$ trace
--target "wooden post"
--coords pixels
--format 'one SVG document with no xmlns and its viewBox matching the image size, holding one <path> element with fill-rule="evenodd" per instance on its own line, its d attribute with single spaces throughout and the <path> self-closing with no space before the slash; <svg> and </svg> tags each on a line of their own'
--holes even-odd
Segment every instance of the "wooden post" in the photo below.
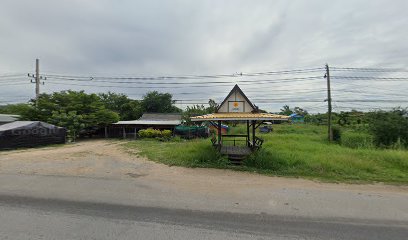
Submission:
<svg viewBox="0 0 408 240">
<path fill-rule="evenodd" d="M 126 132 L 125 127 L 122 127 L 123 131 L 123 138 L 126 139 Z"/>
<path fill-rule="evenodd" d="M 255 143 L 256 145 L 255 138 L 255 126 L 256 122 L 254 119 L 252 122 L 252 136 L 253 134 L 252 139 L 253 143 L 252 144 L 252 148 L 255 148 Z"/>
<path fill-rule="evenodd" d="M 105 126 L 105 138 L 108 138 L 108 133 L 107 126 Z"/>
<path fill-rule="evenodd" d="M 330 80 L 330 76 L 329 67 L 327 63 L 326 66 L 326 70 L 327 88 L 327 92 L 328 110 L 328 138 L 329 142 L 333 141 L 332 124 L 331 125 L 332 115 L 332 104 L 331 93 Z"/>
<path fill-rule="evenodd" d="M 221 121 L 218 121 L 218 145 L 221 146 L 221 139 L 222 141 L 221 134 Z"/>
<path fill-rule="evenodd" d="M 249 148 L 250 135 L 249 124 L 249 120 L 245 121 L 247 122 L 247 140 L 246 144 Z"/>
<path fill-rule="evenodd" d="M 137 139 L 137 128 L 135 126 L 134 131 L 134 139 Z"/>
</svg>

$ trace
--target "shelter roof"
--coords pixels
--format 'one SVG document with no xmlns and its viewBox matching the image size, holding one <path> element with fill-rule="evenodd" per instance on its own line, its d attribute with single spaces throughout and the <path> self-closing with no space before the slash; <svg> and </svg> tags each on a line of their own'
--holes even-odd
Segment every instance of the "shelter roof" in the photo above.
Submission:
<svg viewBox="0 0 408 240">
<path fill-rule="evenodd" d="M 216 121 L 220 120 L 225 121 L 229 121 L 254 120 L 266 120 L 264 121 L 273 120 L 278 120 L 287 121 L 289 118 L 289 116 L 280 115 L 267 113 L 212 113 L 214 114 L 209 114 L 200 116 L 192 117 L 191 120 L 194 121 Z"/>
<path fill-rule="evenodd" d="M 248 98 L 240 88 L 237 84 L 236 84 L 227 96 L 219 106 L 218 105 L 217 111 L 218 113 L 222 109 L 225 104 L 227 104 L 228 99 L 235 93 L 237 93 L 241 95 L 245 100 L 250 107 L 252 111 L 256 109 L 256 107 Z M 228 110 L 228 107 L 227 108 Z"/>
</svg>

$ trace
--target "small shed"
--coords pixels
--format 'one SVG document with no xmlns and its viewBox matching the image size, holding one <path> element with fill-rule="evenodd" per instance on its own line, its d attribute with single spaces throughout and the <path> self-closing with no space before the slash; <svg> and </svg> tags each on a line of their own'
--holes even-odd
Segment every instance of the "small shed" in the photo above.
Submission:
<svg viewBox="0 0 408 240">
<path fill-rule="evenodd" d="M 2 114 L 0 114 L 0 125 L 6 124 L 9 123 L 16 121 L 19 121 L 17 120 L 21 117 L 18 115 Z"/>
<path fill-rule="evenodd" d="M 258 108 L 250 101 L 239 87 L 237 84 L 234 87 L 217 109 L 216 113 L 193 117 L 190 119 L 193 121 L 209 121 L 213 125 L 217 126 L 217 130 L 218 134 L 211 139 L 213 146 L 219 150 L 221 154 L 226 155 L 234 162 L 239 162 L 248 155 L 260 148 L 264 140 L 256 136 L 256 130 L 264 121 L 286 121 L 290 118 L 288 116 L 266 113 L 261 113 Z M 222 134 L 222 121 L 235 122 L 246 122 L 246 134 L 236 135 L 238 134 Z M 240 142 L 245 144 L 242 145 L 236 144 Z"/>
<path fill-rule="evenodd" d="M 41 145 L 65 143 L 66 137 L 66 130 L 67 129 L 43 122 L 37 121 L 16 121 L 11 123 L 5 124 L 0 126 L 0 149 L 11 149 L 21 147 L 33 147 Z"/>
<path fill-rule="evenodd" d="M 166 129 L 174 131 L 175 127 L 181 124 L 182 115 L 179 113 L 144 113 L 138 120 L 124 121 L 120 121 L 111 125 L 110 128 L 105 130 L 105 137 L 111 136 L 112 137 L 120 137 L 127 138 L 128 136 L 136 138 L 137 136 L 137 132 L 141 129 L 145 129 L 150 128 L 159 129 L 161 130 Z"/>
<path fill-rule="evenodd" d="M 292 123 L 304 123 L 304 116 L 296 113 L 293 113 L 289 115 L 290 119 Z"/>
</svg>

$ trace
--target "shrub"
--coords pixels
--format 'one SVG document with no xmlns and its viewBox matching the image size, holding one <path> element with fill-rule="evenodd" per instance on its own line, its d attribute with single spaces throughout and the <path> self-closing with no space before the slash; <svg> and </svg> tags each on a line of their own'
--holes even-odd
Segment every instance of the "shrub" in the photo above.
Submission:
<svg viewBox="0 0 408 240">
<path fill-rule="evenodd" d="M 397 109 L 387 112 L 383 111 L 379 111 L 369 114 L 371 115 L 370 124 L 370 130 L 374 137 L 374 141 L 377 146 L 384 147 L 391 147 L 397 145 L 408 147 L 408 123 L 407 110 L 401 109 Z"/>
<path fill-rule="evenodd" d="M 341 145 L 352 148 L 372 148 L 373 146 L 373 136 L 370 134 L 358 132 L 347 131 L 342 134 L 341 141 Z"/>
<path fill-rule="evenodd" d="M 332 129 L 333 140 L 337 142 L 340 142 L 341 138 L 341 129 L 337 126 L 333 126 Z"/>
<path fill-rule="evenodd" d="M 170 130 L 165 130 L 159 131 L 161 130 L 153 129 L 150 128 L 148 129 L 139 130 L 138 135 L 142 138 L 155 138 L 170 139 L 172 135 L 172 131 Z"/>
<path fill-rule="evenodd" d="M 168 139 L 170 139 L 172 135 L 172 131 L 170 130 L 165 130 L 161 131 L 161 137 Z"/>
</svg>

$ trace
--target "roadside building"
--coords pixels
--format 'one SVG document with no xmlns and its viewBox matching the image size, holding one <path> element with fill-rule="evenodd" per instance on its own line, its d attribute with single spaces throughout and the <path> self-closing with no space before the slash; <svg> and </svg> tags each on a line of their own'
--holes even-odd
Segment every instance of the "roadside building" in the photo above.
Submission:
<svg viewBox="0 0 408 240">
<path fill-rule="evenodd" d="M 162 130 L 166 129 L 174 131 L 175 127 L 180 125 L 182 121 L 182 115 L 179 113 L 144 113 L 138 120 L 124 121 L 120 121 L 111 125 L 105 129 L 105 137 L 121 137 L 125 138 L 130 137 L 137 138 L 137 132 L 142 129 L 146 129 L 150 128 Z"/>
<path fill-rule="evenodd" d="M 298 113 L 294 113 L 289 115 L 290 119 L 291 122 L 294 123 L 304 123 L 304 116 L 302 115 L 296 114 Z"/>
</svg>

